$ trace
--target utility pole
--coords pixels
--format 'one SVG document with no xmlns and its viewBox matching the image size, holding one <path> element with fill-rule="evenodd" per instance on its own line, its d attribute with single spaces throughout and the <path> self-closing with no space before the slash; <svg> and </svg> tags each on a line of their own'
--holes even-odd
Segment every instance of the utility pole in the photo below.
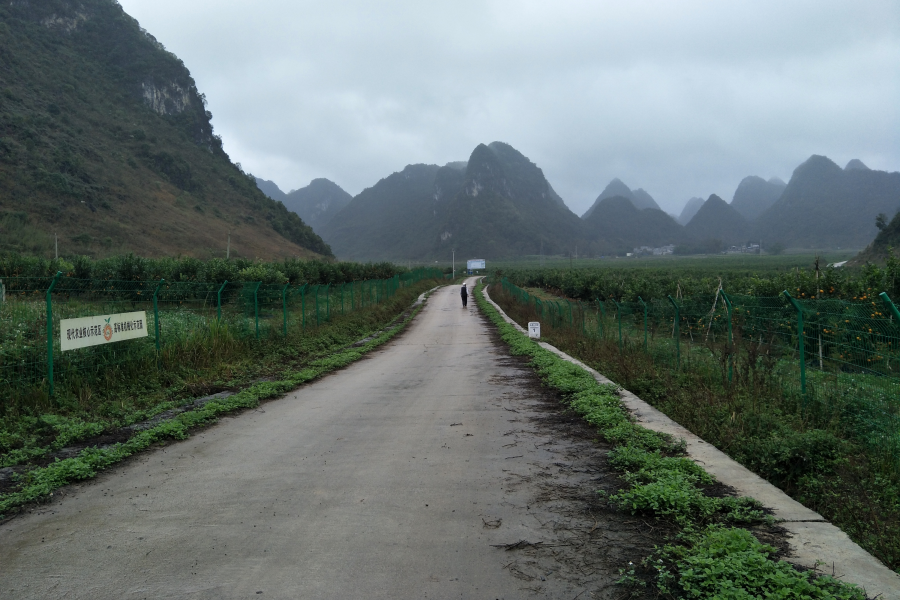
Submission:
<svg viewBox="0 0 900 600">
<path fill-rule="evenodd" d="M 455 279 L 455 248 L 451 250 L 452 252 L 452 279 Z"/>
</svg>

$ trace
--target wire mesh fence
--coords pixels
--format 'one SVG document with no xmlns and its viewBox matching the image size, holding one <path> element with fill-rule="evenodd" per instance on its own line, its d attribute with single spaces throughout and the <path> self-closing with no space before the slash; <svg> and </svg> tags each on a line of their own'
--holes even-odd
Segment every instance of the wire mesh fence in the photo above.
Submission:
<svg viewBox="0 0 900 600">
<path fill-rule="evenodd" d="M 552 327 L 573 329 L 585 336 L 608 340 L 621 348 L 642 349 L 657 363 L 676 369 L 705 369 L 728 385 L 761 374 L 775 379 L 786 393 L 798 396 L 801 410 L 814 416 L 818 422 L 840 422 L 847 434 L 878 451 L 896 466 L 900 464 L 900 313 L 886 293 L 863 297 L 858 301 L 794 298 L 786 291 L 774 298 L 727 294 L 723 289 L 714 294 L 621 302 L 611 299 L 589 303 L 557 298 L 545 293 L 525 291 L 504 278 L 499 282 L 505 292 L 523 304 L 531 306 L 540 320 Z"/>
<path fill-rule="evenodd" d="M 139 377 L 143 370 L 159 368 L 161 355 L 200 336 L 208 343 L 201 344 L 215 361 L 217 342 L 223 339 L 256 340 L 321 326 L 336 316 L 364 309 L 390 299 L 401 289 L 424 279 L 445 278 L 437 269 L 418 269 L 386 279 L 296 285 L 255 282 L 213 282 L 123 281 L 53 277 L 3 278 L 0 286 L 0 397 L 33 393 L 53 395 L 60 382 L 76 387 L 84 383 L 99 385 L 110 378 Z"/>
</svg>

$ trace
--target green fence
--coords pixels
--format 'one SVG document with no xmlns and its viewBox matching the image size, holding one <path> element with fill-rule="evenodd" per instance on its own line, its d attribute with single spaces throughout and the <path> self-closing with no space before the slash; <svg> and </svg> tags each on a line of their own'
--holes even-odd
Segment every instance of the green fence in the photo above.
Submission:
<svg viewBox="0 0 900 600">
<path fill-rule="evenodd" d="M 214 336 L 226 330 L 231 336 L 252 341 L 319 326 L 336 316 L 376 305 L 395 295 L 397 291 L 424 279 L 445 278 L 439 270 L 422 268 L 385 279 L 309 285 L 269 284 L 258 282 L 191 282 L 86 280 L 60 276 L 40 278 L 6 278 L 0 281 L 0 395 L 46 393 L 53 397 L 55 388 L 62 381 L 72 384 L 100 382 L 112 369 L 122 377 L 137 376 L 141 369 L 157 368 L 161 352 L 194 336 Z M 147 337 L 65 351 L 61 351 L 61 320 L 131 312 L 145 312 Z M 215 342 L 206 346 L 215 350 Z"/>
<path fill-rule="evenodd" d="M 636 302 L 619 302 L 613 299 L 588 303 L 529 293 L 503 278 L 499 284 L 519 302 L 532 307 L 542 322 L 554 328 L 574 329 L 584 335 L 608 340 L 623 348 L 639 348 L 651 355 L 654 361 L 678 369 L 713 369 L 727 385 L 765 370 L 766 377 L 773 377 L 790 393 L 798 394 L 802 409 L 816 415 L 819 420 L 839 419 L 853 429 L 852 436 L 889 454 L 893 461 L 900 460 L 900 313 L 886 293 L 865 297 L 855 302 L 826 299 L 796 299 L 786 291 L 776 298 L 719 293 L 679 298 L 641 299 Z"/>
</svg>

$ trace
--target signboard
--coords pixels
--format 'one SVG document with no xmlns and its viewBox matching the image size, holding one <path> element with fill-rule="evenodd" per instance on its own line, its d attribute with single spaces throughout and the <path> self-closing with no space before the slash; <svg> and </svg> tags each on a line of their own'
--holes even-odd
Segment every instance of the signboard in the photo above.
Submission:
<svg viewBox="0 0 900 600">
<path fill-rule="evenodd" d="M 95 316 L 61 320 L 60 329 L 61 350 L 64 351 L 144 337 L 148 335 L 145 311 Z"/>
<path fill-rule="evenodd" d="M 471 271 L 472 270 L 483 270 L 486 268 L 484 259 L 473 259 L 467 261 L 467 269 Z"/>
<path fill-rule="evenodd" d="M 528 334 L 530 338 L 540 339 L 540 322 L 528 322 Z"/>
</svg>

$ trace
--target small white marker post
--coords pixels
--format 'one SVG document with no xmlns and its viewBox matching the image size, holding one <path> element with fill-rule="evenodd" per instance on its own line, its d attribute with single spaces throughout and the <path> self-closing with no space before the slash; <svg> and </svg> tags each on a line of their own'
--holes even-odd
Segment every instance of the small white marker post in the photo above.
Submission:
<svg viewBox="0 0 900 600">
<path fill-rule="evenodd" d="M 528 332 L 529 338 L 540 339 L 540 322 L 528 322 Z"/>
</svg>

